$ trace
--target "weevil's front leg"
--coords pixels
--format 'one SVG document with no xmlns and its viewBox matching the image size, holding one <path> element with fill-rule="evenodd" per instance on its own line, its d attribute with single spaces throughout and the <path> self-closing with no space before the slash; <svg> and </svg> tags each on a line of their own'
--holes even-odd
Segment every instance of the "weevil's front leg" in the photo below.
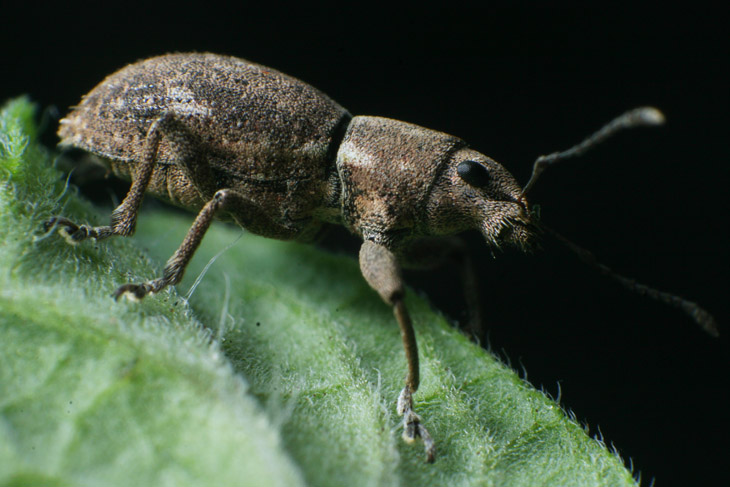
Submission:
<svg viewBox="0 0 730 487">
<path fill-rule="evenodd" d="M 146 136 L 141 160 L 134 175 L 131 187 L 123 201 L 112 213 L 110 226 L 91 226 L 84 224 L 79 225 L 63 217 L 54 217 L 48 220 L 44 224 L 46 231 L 58 226 L 60 232 L 73 244 L 89 238 L 99 240 L 114 236 L 129 236 L 134 233 L 138 211 L 148 186 L 155 166 L 157 152 L 162 135 L 169 130 L 170 121 L 169 117 L 163 116 L 151 125 Z"/>
<path fill-rule="evenodd" d="M 414 330 L 404 302 L 404 288 L 398 264 L 395 255 L 385 247 L 370 241 L 365 241 L 361 247 L 359 257 L 362 274 L 373 289 L 375 289 L 386 303 L 392 306 L 400 328 L 408 366 L 408 371 L 404 387 L 398 399 L 397 408 L 399 414 L 403 416 L 404 426 L 403 436 L 406 441 L 411 442 L 420 437 L 424 443 L 428 462 L 433 462 L 435 454 L 435 446 L 433 440 L 427 430 L 423 425 L 420 417 L 413 409 L 412 395 L 417 391 L 419 384 L 419 369 L 418 350 Z"/>
<path fill-rule="evenodd" d="M 218 212 L 223 210 L 232 213 L 239 220 L 255 225 L 263 225 L 262 221 L 267 220 L 268 227 L 284 232 L 285 228 L 274 222 L 268 221 L 268 217 L 257 204 L 231 189 L 224 189 L 216 192 L 213 197 L 200 211 L 179 248 L 167 262 L 162 277 L 139 284 L 127 284 L 118 288 L 113 295 L 115 300 L 124 295 L 134 299 L 142 299 L 148 294 L 158 292 L 168 286 L 177 284 L 182 278 L 188 264 Z"/>
</svg>

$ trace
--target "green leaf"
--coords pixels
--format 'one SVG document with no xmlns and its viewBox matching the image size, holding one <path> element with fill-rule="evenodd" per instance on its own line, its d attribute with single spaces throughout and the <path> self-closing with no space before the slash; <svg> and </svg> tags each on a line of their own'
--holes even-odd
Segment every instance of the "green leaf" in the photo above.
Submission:
<svg viewBox="0 0 730 487">
<path fill-rule="evenodd" d="M 136 238 L 69 245 L 55 233 L 44 235 L 41 222 L 55 214 L 97 224 L 109 218 L 78 199 L 51 164 L 52 155 L 34 142 L 33 107 L 25 98 L 8 103 L 0 116 L 0 185 L 0 485 L 254 485 L 258 486 L 468 485 L 636 485 L 622 461 L 565 414 L 560 407 L 487 352 L 470 342 L 412 293 L 407 297 L 420 345 L 422 382 L 414 404 L 437 443 L 437 461 L 425 465 L 422 446 L 403 443 L 395 403 L 407 369 L 398 329 L 391 312 L 361 278 L 355 259 L 328 254 L 309 246 L 262 239 L 223 224 L 211 227 L 182 284 L 138 303 L 115 302 L 109 295 L 118 285 L 156 277 L 192 223 L 192 217 L 155 210 L 141 214 Z M 208 262 L 218 254 L 188 301 L 183 297 Z"/>
</svg>

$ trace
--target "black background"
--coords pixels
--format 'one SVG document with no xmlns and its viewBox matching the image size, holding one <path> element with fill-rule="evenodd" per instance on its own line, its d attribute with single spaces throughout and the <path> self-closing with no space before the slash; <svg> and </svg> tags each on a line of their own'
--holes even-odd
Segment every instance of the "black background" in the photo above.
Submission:
<svg viewBox="0 0 730 487">
<path fill-rule="evenodd" d="M 171 51 L 210 51 L 240 56 L 278 69 L 315 85 L 354 113 L 388 116 L 457 135 L 506 166 L 521 181 L 526 181 L 536 155 L 567 148 L 625 109 L 643 105 L 659 106 L 668 118 L 667 126 L 622 134 L 584 158 L 547 171 L 530 198 L 541 205 L 543 221 L 597 254 L 600 260 L 626 275 L 700 302 L 717 316 L 723 336 L 712 340 L 680 312 L 628 293 L 583 265 L 558 245 L 546 241 L 541 252 L 531 256 L 508 251 L 492 254 L 476 235 L 468 236 L 482 283 L 491 349 L 529 373 L 528 380 L 555 396 L 562 388 L 562 404 L 619 450 L 642 474 L 644 485 L 655 477 L 657 485 L 720 485 L 727 481 L 727 413 L 728 259 L 728 81 L 723 72 L 729 60 L 726 20 L 718 11 L 639 8 L 462 8 L 452 3 L 437 8 L 377 6 L 365 2 L 322 8 L 294 8 L 286 4 L 220 6 L 208 1 L 198 5 L 83 7 L 65 4 L 56 11 L 37 9 L 18 13 L 3 9 L 1 98 L 27 93 L 42 106 L 56 105 L 62 113 L 108 74 L 133 60 Z M 435 306 L 460 320 L 462 304 L 455 274 L 409 273 L 409 283 L 426 291 Z M 44 137 L 55 144 L 52 126 Z"/>
</svg>

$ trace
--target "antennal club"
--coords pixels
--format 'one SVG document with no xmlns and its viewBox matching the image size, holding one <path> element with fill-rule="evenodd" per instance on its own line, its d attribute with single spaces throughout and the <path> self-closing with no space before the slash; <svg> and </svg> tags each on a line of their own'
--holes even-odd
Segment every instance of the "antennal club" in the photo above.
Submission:
<svg viewBox="0 0 730 487">
<path fill-rule="evenodd" d="M 549 154 L 538 157 L 534 164 L 531 176 L 522 191 L 522 198 L 526 195 L 534 185 L 538 177 L 548 166 L 568 158 L 579 156 L 622 130 L 642 126 L 652 126 L 664 124 L 665 118 L 661 111 L 652 107 L 641 107 L 629 111 L 616 118 L 578 144 L 564 151 Z"/>
</svg>

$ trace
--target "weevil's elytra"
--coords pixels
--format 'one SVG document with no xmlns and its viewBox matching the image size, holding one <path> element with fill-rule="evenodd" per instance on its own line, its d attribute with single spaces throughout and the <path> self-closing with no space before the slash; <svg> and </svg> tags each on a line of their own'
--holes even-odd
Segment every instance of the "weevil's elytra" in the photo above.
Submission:
<svg viewBox="0 0 730 487">
<path fill-rule="evenodd" d="M 263 214 L 260 218 L 276 220 L 276 226 L 260 221 L 256 233 L 277 238 L 294 238 L 313 233 L 316 222 L 312 217 L 332 190 L 328 185 L 335 155 L 331 148 L 337 146 L 351 117 L 348 112 L 323 94 L 300 81 L 264 67 L 233 58 L 206 54 L 175 54 L 133 64 L 110 76 L 83 99 L 82 103 L 62 121 L 59 133 L 63 143 L 90 151 L 110 161 L 112 170 L 121 177 L 131 178 L 141 160 L 150 127 L 164 115 L 171 118 L 170 127 L 160 139 L 154 158 L 155 166 L 146 191 L 198 212 L 218 188 L 237 188 L 241 193 L 254 196 Z M 181 151 L 194 161 L 185 169 L 179 165 Z M 205 173 L 189 177 L 202 166 Z"/>
<path fill-rule="evenodd" d="M 407 123 L 380 117 L 353 115 L 315 88 L 277 71 L 233 57 L 196 53 L 167 55 L 136 62 L 107 77 L 83 99 L 60 124 L 61 145 L 78 147 L 101 157 L 117 175 L 131 179 L 132 185 L 122 204 L 113 211 L 110 226 L 90 227 L 57 216 L 46 222 L 46 228 L 57 226 L 74 241 L 132 235 L 142 197 L 147 191 L 198 213 L 183 243 L 168 261 L 162 277 L 143 283 L 122 285 L 113 295 L 141 298 L 178 283 L 213 218 L 231 218 L 248 230 L 270 238 L 309 240 L 325 222 L 342 224 L 364 240 L 358 257 L 364 278 L 392 309 L 401 330 L 408 367 L 405 384 L 397 402 L 398 413 L 403 416 L 405 439 L 422 438 L 428 461 L 434 461 L 435 443 L 414 409 L 413 397 L 419 386 L 418 353 L 415 334 L 403 298 L 405 290 L 400 273 L 401 266 L 430 267 L 449 260 L 458 262 L 465 285 L 466 300 L 475 328 L 481 321 L 473 271 L 457 233 L 477 228 L 491 246 L 510 244 L 526 249 L 532 245 L 538 223 L 532 220 L 525 196 L 540 171 L 557 160 L 579 154 L 622 128 L 659 123 L 661 114 L 655 109 L 638 109 L 623 115 L 574 148 L 538 159 L 532 177 L 523 190 L 503 166 L 469 147 L 457 137 Z M 618 279 L 624 286 L 682 308 L 710 332 L 717 332 L 711 317 L 695 304 L 618 276 L 603 265 L 599 270 Z M 577 253 L 590 262 L 593 256 L 576 247 Z"/>
</svg>

